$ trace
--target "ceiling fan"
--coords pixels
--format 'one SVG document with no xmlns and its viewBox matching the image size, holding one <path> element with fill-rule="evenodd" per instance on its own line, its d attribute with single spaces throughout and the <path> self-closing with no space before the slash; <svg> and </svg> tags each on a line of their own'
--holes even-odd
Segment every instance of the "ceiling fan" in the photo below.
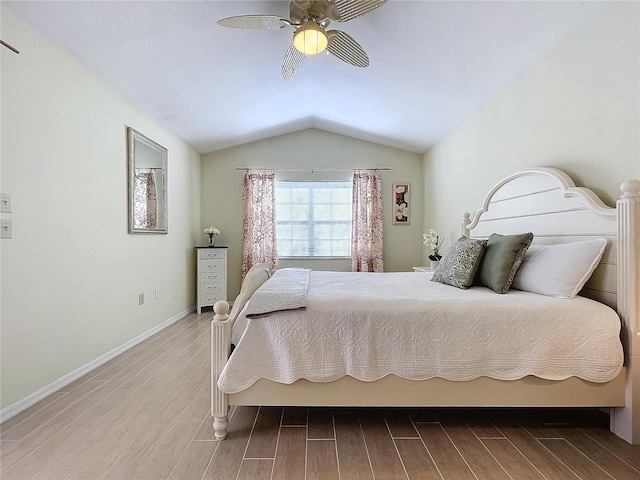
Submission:
<svg viewBox="0 0 640 480">
<path fill-rule="evenodd" d="M 242 15 L 220 19 L 217 23 L 222 26 L 241 29 L 278 30 L 289 27 L 294 27 L 293 42 L 286 51 L 281 70 L 283 78 L 288 79 L 294 77 L 306 56 L 320 53 L 325 50 L 347 63 L 360 68 L 369 66 L 369 59 L 365 51 L 350 35 L 340 30 L 326 30 L 331 21 L 346 22 L 357 18 L 383 5 L 388 0 L 293 0 L 290 5 L 290 19 L 274 15 Z"/>
</svg>

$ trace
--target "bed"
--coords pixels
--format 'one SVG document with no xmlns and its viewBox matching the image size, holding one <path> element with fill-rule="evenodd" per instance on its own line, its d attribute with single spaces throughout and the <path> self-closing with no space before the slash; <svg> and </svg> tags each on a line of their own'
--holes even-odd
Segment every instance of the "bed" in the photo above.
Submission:
<svg viewBox="0 0 640 480">
<path fill-rule="evenodd" d="M 601 260 L 578 297 L 566 300 L 513 289 L 503 296 L 482 287 L 464 290 L 430 281 L 430 274 L 417 273 L 375 274 L 346 274 L 294 271 L 293 283 L 306 279 L 309 296 L 302 299 L 290 294 L 280 298 L 264 295 L 264 289 L 280 290 L 275 278 L 288 275 L 279 271 L 272 277 L 265 265 L 255 265 L 249 272 L 230 313 L 227 302 L 218 302 L 212 324 L 212 410 L 216 439 L 226 438 L 229 405 L 366 406 L 586 406 L 611 408 L 611 431 L 632 444 L 640 443 L 640 367 L 640 328 L 638 324 L 638 298 L 640 219 L 640 181 L 623 182 L 616 209 L 608 207 L 590 190 L 576 186 L 566 174 L 553 168 L 535 168 L 513 174 L 494 186 L 475 215 L 463 215 L 462 236 L 480 242 L 497 232 L 506 236 L 534 232 L 533 250 L 603 238 L 607 240 Z M 537 319 L 545 309 L 556 309 L 555 318 L 571 319 L 573 327 L 566 333 L 552 320 L 533 328 L 509 325 L 510 317 L 495 324 L 493 328 L 510 334 L 497 343 L 487 327 L 473 328 L 478 317 L 496 318 L 493 301 L 522 306 Z M 423 340 L 411 343 L 423 323 L 408 314 L 427 310 L 422 304 L 411 304 L 407 298 L 424 296 L 422 288 L 430 290 L 443 326 L 430 330 L 438 342 L 425 348 Z M 358 344 L 371 359 L 387 353 L 393 365 L 362 362 L 327 361 L 341 354 L 335 338 L 352 337 L 347 350 Z M 526 349 L 533 344 L 533 337 L 558 359 L 567 357 L 565 362 L 542 362 L 523 371 L 519 363 L 534 358 L 540 348 Z M 359 291 L 378 290 L 403 301 L 389 302 L 359 298 Z M 367 328 L 349 328 L 343 305 L 351 304 L 356 310 L 347 316 L 367 323 Z M 447 304 L 465 304 L 466 317 L 446 316 Z M 299 320 L 291 320 L 302 312 L 309 315 L 316 311 L 318 318 L 301 329 Z M 361 332 L 379 330 L 384 341 L 365 338 Z M 270 316 L 261 318 L 260 303 L 272 303 Z M 475 368 L 475 360 L 489 358 L 490 370 Z M 384 290 L 384 277 L 402 293 Z M 279 364 L 267 358 L 269 346 L 281 360 Z M 567 354 L 566 344 L 577 339 L 579 347 Z M 571 369 L 582 364 L 596 364 L 595 370 Z M 593 321 L 579 310 L 600 312 Z M 372 284 L 351 288 L 361 277 Z M 239 345 L 230 359 L 232 339 Z M 252 345 L 265 351 L 247 350 Z M 278 328 L 268 332 L 269 324 Z"/>
</svg>

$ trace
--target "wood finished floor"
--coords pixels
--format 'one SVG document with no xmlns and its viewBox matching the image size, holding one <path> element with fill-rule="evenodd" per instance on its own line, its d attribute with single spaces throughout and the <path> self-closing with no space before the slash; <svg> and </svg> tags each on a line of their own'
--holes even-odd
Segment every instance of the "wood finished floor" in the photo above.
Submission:
<svg viewBox="0 0 640 480">
<path fill-rule="evenodd" d="M 209 410 L 209 314 L 188 316 L 1 425 L 1 479 L 6 480 L 27 479 L 128 480 L 193 479 L 309 479 L 455 479 L 640 479 L 640 446 L 631 446 L 608 432 L 608 418 L 594 409 L 343 409 L 280 407 L 236 407 L 232 412 L 228 439 L 215 442 Z"/>
</svg>

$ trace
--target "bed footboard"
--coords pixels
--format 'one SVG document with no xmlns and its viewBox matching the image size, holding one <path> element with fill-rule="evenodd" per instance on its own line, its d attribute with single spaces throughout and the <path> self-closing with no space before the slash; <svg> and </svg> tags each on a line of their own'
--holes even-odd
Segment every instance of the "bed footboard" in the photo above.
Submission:
<svg viewBox="0 0 640 480">
<path fill-rule="evenodd" d="M 233 308 L 229 313 L 229 304 L 225 301 L 218 301 L 214 306 L 214 316 L 212 321 L 211 336 L 211 413 L 214 418 L 213 425 L 216 439 L 221 440 L 226 437 L 228 424 L 229 396 L 218 389 L 217 382 L 229 358 L 231 347 L 231 336 L 233 324 L 242 311 L 245 305 L 260 286 L 270 278 L 271 272 L 267 264 L 260 263 L 255 265 L 248 271 L 243 283 L 239 294 L 234 301 Z"/>
<path fill-rule="evenodd" d="M 214 306 L 214 310 L 215 314 L 213 318 L 211 332 L 211 356 L 212 360 L 211 371 L 211 412 L 214 418 L 213 424 L 216 440 L 223 440 L 227 434 L 229 405 L 228 400 L 228 395 L 218 389 L 217 382 L 219 377 L 228 359 L 230 353 L 231 339 L 231 324 L 229 314 L 229 304 L 225 301 L 218 301 Z"/>
</svg>

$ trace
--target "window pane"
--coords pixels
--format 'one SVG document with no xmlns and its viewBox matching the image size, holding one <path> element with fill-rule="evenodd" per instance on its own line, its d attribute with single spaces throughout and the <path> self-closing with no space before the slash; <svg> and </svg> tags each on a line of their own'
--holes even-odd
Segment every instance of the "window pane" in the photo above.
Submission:
<svg viewBox="0 0 640 480">
<path fill-rule="evenodd" d="M 277 221 L 290 221 L 291 219 L 291 209 L 289 205 L 283 205 L 277 204 L 276 207 L 276 217 Z"/>
<path fill-rule="evenodd" d="M 350 242 L 351 232 L 351 227 L 350 223 L 348 224 L 336 224 L 332 225 L 332 239 L 344 239 Z"/>
<path fill-rule="evenodd" d="M 301 203 L 305 204 L 309 204 L 309 189 L 303 188 L 292 188 L 291 191 L 291 199 L 292 203 L 299 204 Z"/>
<path fill-rule="evenodd" d="M 291 207 L 291 220 L 300 221 L 309 221 L 309 217 L 310 205 L 295 205 Z"/>
<path fill-rule="evenodd" d="M 315 188 L 313 191 L 313 203 L 331 203 L 331 190 L 328 188 Z"/>
<path fill-rule="evenodd" d="M 315 252 L 314 252 L 316 256 L 332 256 L 331 244 L 331 240 L 316 240 L 314 243 L 315 248 Z"/>
<path fill-rule="evenodd" d="M 289 225 L 277 223 L 276 228 L 277 242 L 278 240 L 278 248 L 280 245 L 280 239 L 290 239 L 292 234 L 291 230 L 291 226 Z"/>
<path fill-rule="evenodd" d="M 277 246 L 279 255 L 284 256 L 292 256 L 291 249 L 291 241 L 286 239 L 283 239 L 278 233 L 278 237 Z"/>
<path fill-rule="evenodd" d="M 345 220 L 350 221 L 352 217 L 351 203 L 348 205 L 334 205 L 332 212 L 332 220 Z"/>
<path fill-rule="evenodd" d="M 296 240 L 291 243 L 292 247 L 291 248 L 291 256 L 309 256 L 309 243 L 305 241 Z"/>
<path fill-rule="evenodd" d="M 350 256 L 351 252 L 350 253 L 351 244 L 350 239 L 348 240 L 334 240 L 332 243 L 333 248 L 333 252 L 332 252 L 334 256 Z"/>
<path fill-rule="evenodd" d="M 332 224 L 314 224 L 314 239 L 332 239 Z"/>
<path fill-rule="evenodd" d="M 282 188 L 276 187 L 275 193 L 276 197 L 278 200 L 278 204 L 287 204 L 291 203 L 291 190 L 288 188 Z"/>
<path fill-rule="evenodd" d="M 334 204 L 338 203 L 347 204 L 351 207 L 352 199 L 352 190 L 350 185 L 349 188 L 336 188 L 332 190 L 331 200 Z"/>
<path fill-rule="evenodd" d="M 292 226 L 292 229 L 291 238 L 298 240 L 308 241 L 309 234 L 309 230 L 308 225 L 299 225 L 297 224 Z"/>
<path fill-rule="evenodd" d="M 319 205 L 315 204 L 313 207 L 313 217 L 314 221 L 332 221 L 332 214 L 331 216 L 332 210 L 331 205 Z"/>
</svg>

